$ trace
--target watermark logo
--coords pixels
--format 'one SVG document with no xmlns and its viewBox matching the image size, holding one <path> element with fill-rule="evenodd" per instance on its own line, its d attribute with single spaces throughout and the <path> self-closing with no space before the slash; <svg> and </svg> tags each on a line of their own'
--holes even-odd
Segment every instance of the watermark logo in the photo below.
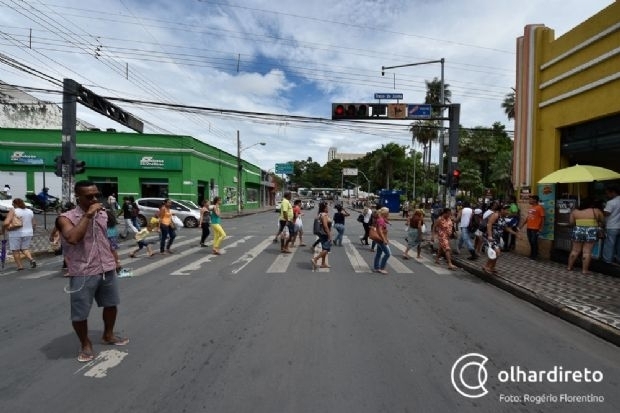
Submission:
<svg viewBox="0 0 620 413">
<path fill-rule="evenodd" d="M 547 392 L 548 384 L 566 383 L 573 384 L 601 383 L 605 379 L 602 371 L 589 368 L 567 368 L 561 365 L 554 365 L 546 369 L 530 369 L 517 365 L 509 365 L 507 369 L 496 370 L 492 367 L 491 387 L 500 389 L 498 400 L 503 403 L 545 404 L 550 403 L 603 403 L 605 399 L 604 395 L 591 393 L 582 390 L 575 394 L 571 394 L 562 392 L 552 393 Z M 489 393 L 485 387 L 489 378 L 489 372 L 485 366 L 489 358 L 479 353 L 468 353 L 457 359 L 451 370 L 451 379 L 454 389 L 461 395 L 467 398 L 481 398 Z M 535 383 L 540 385 L 543 390 L 541 393 L 526 393 L 517 391 L 510 391 L 515 383 Z"/>
<path fill-rule="evenodd" d="M 488 373 L 484 365 L 488 360 L 487 356 L 477 353 L 468 353 L 457 360 L 453 365 L 451 372 L 451 378 L 453 386 L 458 393 L 467 398 L 479 398 L 489 393 L 484 386 L 488 378 Z M 473 369 L 477 370 L 475 376 L 478 383 L 469 383 L 466 379 L 467 371 Z M 467 374 L 467 378 L 471 381 L 470 376 Z"/>
</svg>

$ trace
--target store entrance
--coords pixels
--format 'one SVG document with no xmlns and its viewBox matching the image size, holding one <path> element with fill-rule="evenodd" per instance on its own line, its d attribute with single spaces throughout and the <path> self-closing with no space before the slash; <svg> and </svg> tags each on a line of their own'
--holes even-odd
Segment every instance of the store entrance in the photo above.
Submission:
<svg viewBox="0 0 620 413">
<path fill-rule="evenodd" d="M 113 194 L 118 200 L 118 179 L 115 177 L 89 177 L 90 180 L 96 184 L 101 194 L 101 200 L 107 200 L 109 196 Z"/>
<path fill-rule="evenodd" d="M 168 198 L 168 181 L 165 177 L 160 179 L 140 179 L 141 191 L 141 197 L 153 197 Z"/>
</svg>

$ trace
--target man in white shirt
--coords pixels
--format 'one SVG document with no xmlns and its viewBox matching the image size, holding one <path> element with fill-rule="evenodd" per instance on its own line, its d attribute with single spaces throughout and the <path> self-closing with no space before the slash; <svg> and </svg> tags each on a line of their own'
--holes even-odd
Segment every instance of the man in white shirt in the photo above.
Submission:
<svg viewBox="0 0 620 413">
<path fill-rule="evenodd" d="M 471 235 L 469 231 L 469 226 L 473 216 L 473 211 L 468 201 L 463 202 L 463 208 L 460 209 L 457 216 L 457 221 L 459 228 L 459 237 L 457 247 L 458 252 L 463 246 L 464 243 L 467 247 L 467 248 L 471 255 L 471 256 L 467 258 L 474 261 L 477 257 L 473 243 L 472 245 Z"/>
</svg>

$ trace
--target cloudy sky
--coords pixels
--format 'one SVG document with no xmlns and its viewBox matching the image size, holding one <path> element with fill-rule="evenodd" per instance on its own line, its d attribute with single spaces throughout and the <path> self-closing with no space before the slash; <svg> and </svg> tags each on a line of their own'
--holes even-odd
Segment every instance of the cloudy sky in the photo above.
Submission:
<svg viewBox="0 0 620 413">
<path fill-rule="evenodd" d="M 424 101 L 425 81 L 440 77 L 442 65 L 435 63 L 389 70 L 381 77 L 381 67 L 445 59 L 445 81 L 452 93 L 452 103 L 461 103 L 461 124 L 466 127 L 489 126 L 498 121 L 513 129 L 499 105 L 515 83 L 515 42 L 527 24 L 542 24 L 555 30 L 557 38 L 614 1 L 610 0 L 435 0 L 304 0 L 278 1 L 256 0 L 147 0 L 0 0 L 0 57 L 18 62 L 20 68 L 0 62 L 0 80 L 11 84 L 60 91 L 62 78 L 71 78 L 103 96 L 172 104 L 178 109 L 123 103 L 116 103 L 145 120 L 145 132 L 190 135 L 235 155 L 238 130 L 245 159 L 269 170 L 277 163 L 310 158 L 324 165 L 330 145 L 340 152 L 366 153 L 390 142 L 411 145 L 406 121 L 390 125 L 340 123 L 331 121 L 331 102 L 374 102 L 374 93 L 403 93 L 403 103 L 419 103 Z M 78 108 L 78 117 L 102 128 L 125 129 L 85 108 Z M 35 93 L 39 98 L 60 103 L 60 94 Z"/>
</svg>

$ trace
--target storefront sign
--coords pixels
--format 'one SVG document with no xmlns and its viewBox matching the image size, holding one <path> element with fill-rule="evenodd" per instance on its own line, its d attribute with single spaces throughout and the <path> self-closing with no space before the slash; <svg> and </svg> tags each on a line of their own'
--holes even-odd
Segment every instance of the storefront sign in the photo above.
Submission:
<svg viewBox="0 0 620 413">
<path fill-rule="evenodd" d="M 165 161 L 162 159 L 155 159 L 154 157 L 150 156 L 143 156 L 140 161 L 140 166 L 144 169 L 164 169 L 165 167 Z"/>
</svg>

